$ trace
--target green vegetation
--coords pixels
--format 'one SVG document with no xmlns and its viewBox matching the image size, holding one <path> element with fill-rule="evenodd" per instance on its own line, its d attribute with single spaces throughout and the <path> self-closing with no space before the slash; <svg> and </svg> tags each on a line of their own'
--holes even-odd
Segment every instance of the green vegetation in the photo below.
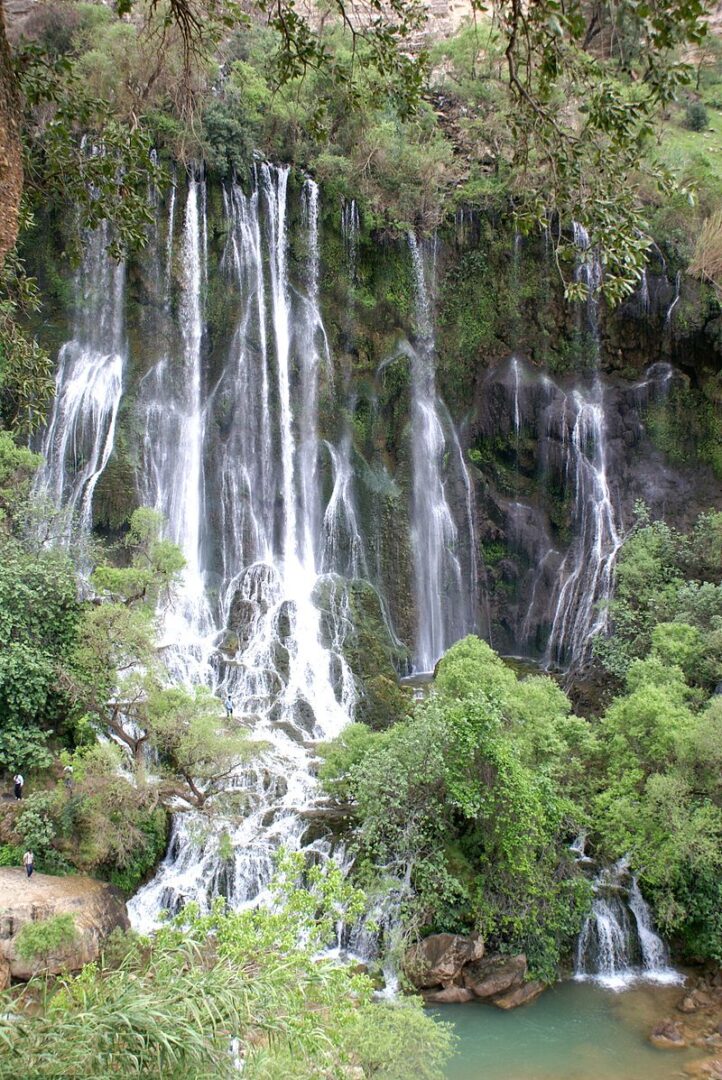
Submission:
<svg viewBox="0 0 722 1080">
<path fill-rule="evenodd" d="M 65 952 L 76 940 L 77 932 L 73 916 L 69 914 L 61 914 L 35 922 L 25 923 L 17 935 L 16 947 L 18 955 L 24 960 L 36 960 L 46 965 L 49 955 Z"/>
<path fill-rule="evenodd" d="M 23 845 L 35 851 L 39 870 L 62 873 L 77 869 L 107 878 L 131 894 L 162 857 L 167 838 L 167 804 L 209 812 L 224 796 L 228 775 L 256 749 L 243 733 L 224 726 L 221 704 L 207 691 L 170 686 L 156 649 L 156 611 L 159 600 L 171 592 L 184 560 L 175 546 L 159 538 L 160 518 L 143 507 L 135 512 L 118 548 L 83 552 L 96 563 L 91 575 L 92 596 L 80 600 L 77 573 L 66 548 L 47 544 L 68 525 L 58 513 L 28 497 L 37 456 L 16 447 L 9 435 L 0 432 L 0 764 L 7 778 L 20 769 L 27 777 L 26 797 L 0 820 L 0 840 L 12 855 Z M 151 775 L 146 768 L 148 750 L 155 762 Z"/>
<path fill-rule="evenodd" d="M 374 735 L 355 724 L 327 748 L 321 776 L 330 793 L 352 800 L 359 824 L 355 843 L 362 860 L 401 880 L 409 873 L 414 893 L 405 914 L 408 929 L 480 930 L 486 940 L 498 946 L 527 952 L 532 969 L 549 979 L 579 926 L 588 900 L 588 883 L 579 876 L 563 842 L 584 819 L 577 797 L 592 739 L 585 722 L 573 716 L 567 698 L 549 678 L 537 677 L 519 682 L 485 643 L 469 637 L 451 648 L 439 666 L 434 695 L 409 718 L 388 731 Z"/>
<path fill-rule="evenodd" d="M 493 949 L 524 951 L 535 974 L 551 979 L 569 954 L 590 900 L 590 885 L 568 853 L 572 837 L 583 827 L 599 860 L 628 859 L 653 907 L 659 925 L 691 960 L 722 959 L 720 871 L 722 867 L 722 790 L 719 779 L 722 709 L 715 691 L 722 677 L 722 514 L 703 514 L 687 536 L 649 518 L 640 507 L 636 527 L 619 556 L 612 636 L 597 641 L 597 653 L 619 689 L 601 718 L 575 717 L 567 696 L 549 676 L 517 677 L 483 642 L 471 637 L 452 646 L 438 666 L 431 695 L 403 720 L 381 733 L 357 722 L 323 749 L 322 781 L 330 796 L 352 813 L 358 877 L 372 893 L 408 880 L 412 889 L 402 898 L 406 938 L 439 930 L 480 933 Z"/>
<path fill-rule="evenodd" d="M 111 941 L 102 962 L 86 966 L 78 977 L 66 977 L 47 984 L 36 978 L 23 993 L 42 1002 L 32 1011 L 18 1010 L 18 1001 L 9 999 L 0 1019 L 0 1076 L 10 1078 L 22 1067 L 32 1077 L 99 1076 L 114 1071 L 123 1076 L 151 1076 L 195 1080 L 199 1077 L 236 1077 L 242 1059 L 244 1075 L 259 1080 L 301 1080 L 320 1075 L 338 1080 L 360 1075 L 392 1080 L 437 1080 L 450 1049 L 451 1033 L 424 1013 L 416 999 L 388 1005 L 373 1003 L 370 978 L 316 954 L 332 938 L 337 919 L 352 919 L 363 909 L 364 897 L 344 881 L 337 867 L 305 871 L 298 856 L 282 859 L 277 872 L 274 906 L 230 914 L 219 904 L 204 917 L 192 905 L 148 941 L 131 936 Z"/>
</svg>

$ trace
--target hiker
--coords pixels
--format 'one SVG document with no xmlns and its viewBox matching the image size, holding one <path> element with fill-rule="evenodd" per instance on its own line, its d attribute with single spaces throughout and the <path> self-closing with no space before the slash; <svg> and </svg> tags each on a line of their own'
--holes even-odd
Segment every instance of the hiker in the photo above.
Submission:
<svg viewBox="0 0 722 1080">
<path fill-rule="evenodd" d="M 31 877 L 34 869 L 34 855 L 31 850 L 27 850 L 23 856 L 23 863 L 25 867 L 28 879 Z"/>
<path fill-rule="evenodd" d="M 22 796 L 24 781 L 23 777 L 19 772 L 13 776 L 15 800 L 20 800 Z"/>
<path fill-rule="evenodd" d="M 233 702 L 232 698 L 229 693 L 226 697 L 224 703 L 225 708 L 227 717 L 230 718 L 233 716 Z"/>
<path fill-rule="evenodd" d="M 63 770 L 64 776 L 64 784 L 66 789 L 69 793 L 72 792 L 73 784 L 73 767 L 70 765 L 65 765 Z"/>
</svg>

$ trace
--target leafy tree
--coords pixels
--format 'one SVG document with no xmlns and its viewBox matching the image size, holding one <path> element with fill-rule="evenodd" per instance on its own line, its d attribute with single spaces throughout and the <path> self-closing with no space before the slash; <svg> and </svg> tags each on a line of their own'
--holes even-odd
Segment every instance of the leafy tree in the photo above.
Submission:
<svg viewBox="0 0 722 1080">
<path fill-rule="evenodd" d="M 0 761 L 6 769 L 11 770 L 23 765 L 27 768 L 47 764 L 47 752 L 44 747 L 45 733 L 52 726 L 62 727 L 67 705 L 58 681 L 58 672 L 63 663 L 67 662 L 75 641 L 80 615 L 75 576 L 69 558 L 62 551 L 27 552 L 14 538 L 5 538 L 0 544 Z"/>
<path fill-rule="evenodd" d="M 444 929 L 479 929 L 491 944 L 527 951 L 533 969 L 549 978 L 577 929 L 589 892 L 567 853 L 564 839 L 579 824 L 580 810 L 552 784 L 550 776 L 565 777 L 571 760 L 586 743 L 577 723 L 569 723 L 569 702 L 543 678 L 520 683 L 486 644 L 470 636 L 452 647 L 438 666 L 433 695 L 409 719 L 380 734 L 343 736 L 324 750 L 323 778 L 328 790 L 352 797 L 358 824 L 356 842 L 360 855 L 380 873 L 411 882 L 414 895 L 406 904 L 407 931 L 418 932 L 423 925 Z M 547 705 L 536 734 L 535 705 Z"/>
<path fill-rule="evenodd" d="M 257 751 L 259 745 L 251 743 L 242 731 L 230 731 L 222 726 L 219 715 L 219 703 L 205 687 L 197 687 L 193 693 L 176 686 L 156 690 L 149 696 L 144 718 L 149 746 L 158 754 L 159 760 L 169 778 L 163 792 L 166 799 L 176 796 L 197 809 L 202 809 L 209 800 L 223 791 L 234 772 Z"/>
<path fill-rule="evenodd" d="M 679 534 L 662 521 L 651 522 L 640 508 L 635 527 L 623 546 L 617 564 L 615 597 L 611 604 L 612 635 L 595 641 L 595 652 L 609 672 L 621 680 L 625 679 L 633 660 L 655 655 L 664 663 L 678 664 L 691 684 L 709 692 L 722 676 L 722 588 L 718 582 L 722 573 L 721 518 L 717 513 L 701 514 L 689 535 Z"/>
</svg>

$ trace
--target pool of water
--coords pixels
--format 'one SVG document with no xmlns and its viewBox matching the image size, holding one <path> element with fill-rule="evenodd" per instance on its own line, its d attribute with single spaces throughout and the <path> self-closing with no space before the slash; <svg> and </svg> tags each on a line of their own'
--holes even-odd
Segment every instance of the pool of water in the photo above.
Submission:
<svg viewBox="0 0 722 1080">
<path fill-rule="evenodd" d="M 680 995 L 680 989 L 640 984 L 619 994 L 591 983 L 568 981 L 549 989 L 533 1004 L 508 1012 L 480 1003 L 437 1007 L 433 1016 L 453 1024 L 457 1038 L 457 1052 L 445 1071 L 446 1080 L 679 1080 L 683 1066 L 700 1055 L 698 1051 L 666 1051 L 653 1048 L 647 1039 L 652 1026 L 668 1013 L 672 1013 Z"/>
</svg>

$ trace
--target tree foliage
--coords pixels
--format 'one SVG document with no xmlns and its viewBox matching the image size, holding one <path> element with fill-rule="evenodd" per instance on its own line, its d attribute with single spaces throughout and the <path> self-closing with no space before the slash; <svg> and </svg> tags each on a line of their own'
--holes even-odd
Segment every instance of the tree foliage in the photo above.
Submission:
<svg viewBox="0 0 722 1080">
<path fill-rule="evenodd" d="M 580 821 L 580 809 L 564 791 L 573 790 L 591 740 L 584 721 L 572 717 L 569 702 L 561 691 L 543 676 L 520 682 L 484 642 L 470 636 L 452 647 L 439 665 L 433 694 L 409 719 L 382 733 L 362 733 L 360 725 L 325 749 L 322 777 L 330 792 L 352 797 L 358 822 L 356 845 L 360 857 L 399 881 L 409 877 L 415 894 L 407 912 L 408 928 L 478 929 L 490 943 L 526 951 L 533 969 L 549 977 L 578 929 L 588 890 L 565 850 L 564 837 L 572 834 Z"/>
</svg>

